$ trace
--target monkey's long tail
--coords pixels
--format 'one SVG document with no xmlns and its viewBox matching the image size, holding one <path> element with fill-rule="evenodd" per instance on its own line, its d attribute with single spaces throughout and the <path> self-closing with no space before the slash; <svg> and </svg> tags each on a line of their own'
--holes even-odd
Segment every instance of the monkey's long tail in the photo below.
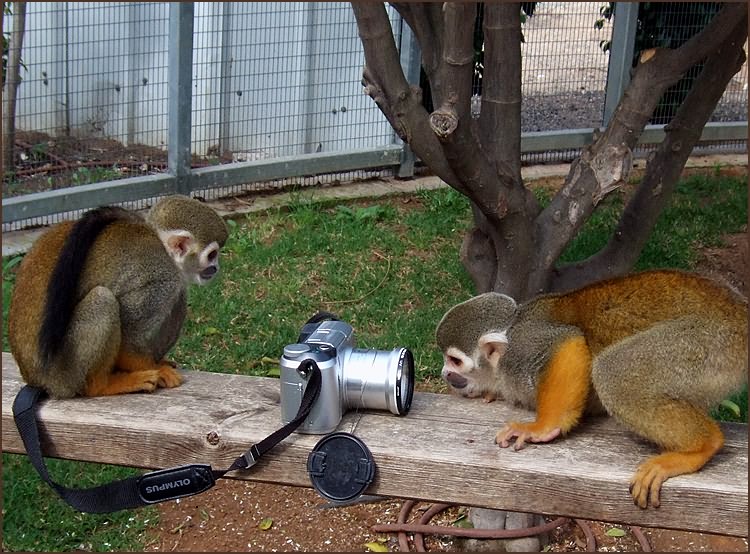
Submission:
<svg viewBox="0 0 750 554">
<path fill-rule="evenodd" d="M 79 221 L 74 224 L 64 244 L 56 263 L 48 285 L 44 314 L 39 336 L 39 349 L 44 367 L 48 367 L 61 348 L 76 305 L 79 281 L 90 249 L 104 229 L 114 222 L 128 217 L 129 212 L 119 207 L 102 207 L 87 212 Z"/>
</svg>

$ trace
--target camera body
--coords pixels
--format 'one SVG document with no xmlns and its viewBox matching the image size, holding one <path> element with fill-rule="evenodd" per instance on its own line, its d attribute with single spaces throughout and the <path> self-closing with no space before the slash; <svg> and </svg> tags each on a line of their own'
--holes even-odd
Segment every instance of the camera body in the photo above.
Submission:
<svg viewBox="0 0 750 554">
<path fill-rule="evenodd" d="M 397 415 L 406 415 L 411 405 L 414 383 L 414 366 L 412 353 L 404 347 L 388 351 L 356 348 L 353 328 L 346 323 L 337 319 L 305 324 L 298 343 L 286 345 L 280 360 L 281 402 L 281 416 L 284 424 L 289 423 L 297 414 L 309 377 L 309 372 L 300 371 L 300 365 L 306 360 L 311 359 L 315 361 L 321 373 L 321 388 L 319 396 L 307 417 L 296 431 L 303 433 L 316 434 L 327 434 L 336 428 L 347 410 L 363 408 L 386 409 Z"/>
</svg>

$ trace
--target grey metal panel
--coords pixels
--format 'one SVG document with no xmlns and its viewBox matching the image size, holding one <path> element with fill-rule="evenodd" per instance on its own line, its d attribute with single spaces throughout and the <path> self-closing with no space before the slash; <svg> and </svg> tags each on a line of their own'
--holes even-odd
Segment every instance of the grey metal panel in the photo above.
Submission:
<svg viewBox="0 0 750 554">
<path fill-rule="evenodd" d="M 377 150 L 369 149 L 353 150 L 328 154 L 318 153 L 223 165 L 197 169 L 178 178 L 172 175 L 156 175 L 137 177 L 30 194 L 3 200 L 2 216 L 5 223 L 52 214 L 84 209 L 136 200 L 176 192 L 178 179 L 182 181 L 186 193 L 193 190 L 294 177 L 400 165 L 402 146 L 390 145 Z"/>
<path fill-rule="evenodd" d="M 593 128 L 584 129 L 549 131 L 531 132 L 523 133 L 521 137 L 521 149 L 522 153 L 573 149 L 577 149 L 585 146 L 593 141 Z"/>
<path fill-rule="evenodd" d="M 330 153 L 317 153 L 199 168 L 182 177 L 183 183 L 189 183 L 188 191 L 294 177 L 401 165 L 402 145 L 389 145 L 378 149 L 364 149 Z M 125 179 L 25 195 L 3 200 L 2 215 L 5 223 L 52 214 L 141 199 L 177 191 L 177 178 L 171 175 L 153 175 Z M 522 135 L 521 147 L 523 153 L 545 151 L 579 149 L 593 142 L 594 128 L 585 129 L 528 133 Z M 747 122 L 716 122 L 706 124 L 701 137 L 702 141 L 720 141 L 746 140 L 748 132 Z M 639 140 L 639 144 L 660 143 L 664 137 L 663 125 L 647 126 Z"/>
<path fill-rule="evenodd" d="M 363 149 L 340 152 L 307 154 L 199 168 L 181 178 L 188 191 L 216 187 L 297 177 L 401 165 L 403 146 L 394 144 L 377 149 Z M 177 191 L 177 179 L 171 175 L 150 175 L 44 192 L 34 193 L 3 200 L 3 221 L 7 223 L 52 214 L 136 200 Z M 525 153 L 561 150 L 573 150 L 584 147 L 593 141 L 594 128 L 562 131 L 543 131 L 535 133 L 524 133 L 521 138 L 521 151 Z M 747 140 L 747 121 L 707 123 L 701 135 L 701 141 L 720 141 Z M 638 142 L 642 144 L 660 143 L 664 138 L 664 125 L 647 125 Z"/>
<path fill-rule="evenodd" d="M 522 133 L 521 148 L 522 153 L 576 149 L 581 148 L 593 142 L 594 128 L 582 129 Z M 748 122 L 708 122 L 704 128 L 701 135 L 700 141 L 723 141 L 746 140 L 748 135 Z M 647 125 L 639 139 L 639 144 L 651 144 L 660 142 L 665 138 L 664 125 Z"/>
<path fill-rule="evenodd" d="M 193 170 L 191 176 L 191 190 L 201 189 L 247 183 L 269 181 L 286 178 L 339 172 L 399 165 L 402 149 L 401 145 L 389 145 L 379 149 L 364 149 L 330 153 L 316 153 L 207 167 Z"/>
<path fill-rule="evenodd" d="M 2 200 L 2 215 L 4 223 L 52 214 L 91 208 L 141 199 L 173 192 L 176 186 L 176 177 L 163 174 L 136 177 L 29 194 Z"/>
<path fill-rule="evenodd" d="M 708 122 L 701 133 L 700 141 L 726 141 L 747 140 L 748 136 L 748 121 L 739 121 L 735 122 Z M 639 144 L 658 143 L 662 141 L 665 135 L 663 129 L 664 125 L 647 125 L 639 140 Z"/>
<path fill-rule="evenodd" d="M 194 6 L 192 2 L 186 3 L 169 3 L 169 31 L 168 104 L 169 133 L 168 156 L 169 173 L 177 177 L 177 187 L 180 192 L 187 192 L 187 179 L 181 179 L 190 172 L 191 152 L 192 76 Z"/>
<path fill-rule="evenodd" d="M 608 69 L 605 103 L 603 121 L 604 125 L 608 124 L 629 82 L 633 56 L 639 4 L 638 2 L 615 2 L 614 22 Z"/>
</svg>

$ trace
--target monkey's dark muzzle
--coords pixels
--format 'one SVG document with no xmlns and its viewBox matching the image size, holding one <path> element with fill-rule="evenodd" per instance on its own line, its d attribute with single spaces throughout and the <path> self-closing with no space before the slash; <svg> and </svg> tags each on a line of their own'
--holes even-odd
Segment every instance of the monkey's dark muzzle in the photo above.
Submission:
<svg viewBox="0 0 750 554">
<path fill-rule="evenodd" d="M 449 385 L 456 389 L 461 389 L 465 388 L 468 384 L 468 380 L 466 378 L 455 372 L 446 372 L 445 379 Z"/>
</svg>

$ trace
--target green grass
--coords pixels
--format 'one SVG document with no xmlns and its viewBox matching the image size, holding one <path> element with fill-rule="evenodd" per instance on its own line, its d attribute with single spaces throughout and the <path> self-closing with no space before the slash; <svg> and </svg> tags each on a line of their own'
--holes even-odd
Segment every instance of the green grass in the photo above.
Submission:
<svg viewBox="0 0 750 554">
<path fill-rule="evenodd" d="M 231 234 L 222 258 L 222 271 L 217 283 L 191 290 L 188 320 L 172 357 L 185 366 L 208 371 L 274 376 L 282 346 L 295 340 L 304 321 L 319 309 L 333 312 L 353 325 L 359 346 L 388 349 L 404 345 L 413 351 L 420 381 L 437 382 L 442 361 L 433 341 L 434 326 L 447 309 L 473 293 L 471 283 L 457 258 L 463 232 L 472 225 L 468 201 L 450 188 L 387 200 L 313 204 L 300 192 L 289 209 L 277 209 L 231 222 Z M 128 511 L 106 516 L 81 515 L 63 504 L 40 480 L 23 456 L 3 455 L 4 500 L 4 550 L 140 550 L 148 537 L 144 532 L 158 517 L 155 509 Z M 696 248 L 718 244 L 722 234 L 739 232 L 747 221 L 747 179 L 717 176 L 689 178 L 680 184 L 671 206 L 664 212 L 636 268 L 661 267 L 691 268 L 696 261 Z M 588 257 L 606 242 L 624 202 L 619 191 L 606 199 L 563 256 L 567 262 Z M 83 486 L 86 480 L 101 482 L 126 474 L 131 470 L 63 461 L 50 461 L 53 477 L 69 485 Z M 5 321 L 18 257 L 3 260 L 3 316 Z M 747 391 L 732 398 L 741 410 L 740 420 L 747 420 Z M 725 419 L 734 417 L 723 407 L 716 414 Z M 8 350 L 6 334 L 2 345 Z"/>
<path fill-rule="evenodd" d="M 420 194 L 411 203 L 389 202 L 361 205 L 336 205 L 295 203 L 289 211 L 277 210 L 234 223 L 222 260 L 222 280 L 217 286 L 191 291 L 190 314 L 174 357 L 209 371 L 263 375 L 273 368 L 284 345 L 295 340 L 304 321 L 318 310 L 332 311 L 354 327 L 359 346 L 376 348 L 411 347 L 421 376 L 437 376 L 440 356 L 431 345 L 435 323 L 457 298 L 470 296 L 470 285 L 457 258 L 461 230 L 470 224 L 467 202 L 454 191 Z M 263 358 L 273 358 L 273 363 L 264 363 Z"/>
<path fill-rule="evenodd" d="M 739 231 L 747 222 L 747 181 L 738 177 L 694 175 L 679 182 L 671 203 L 661 215 L 634 269 L 641 270 L 658 267 L 689 269 L 695 265 L 699 247 L 719 245 L 722 234 Z M 572 262 L 592 255 L 604 246 L 615 228 L 624 203 L 624 192 L 616 191 L 601 202 L 600 207 L 586 223 L 581 232 L 560 258 L 564 262 Z"/>
<path fill-rule="evenodd" d="M 3 551 L 125 551 L 142 550 L 150 524 L 158 520 L 158 510 L 154 507 L 148 507 L 136 512 L 131 510 L 108 514 L 86 514 L 78 512 L 69 507 L 42 481 L 25 456 L 3 454 Z M 89 487 L 128 477 L 140 472 L 128 468 L 49 459 L 47 463 L 50 473 L 57 482 L 72 487 Z"/>
</svg>

